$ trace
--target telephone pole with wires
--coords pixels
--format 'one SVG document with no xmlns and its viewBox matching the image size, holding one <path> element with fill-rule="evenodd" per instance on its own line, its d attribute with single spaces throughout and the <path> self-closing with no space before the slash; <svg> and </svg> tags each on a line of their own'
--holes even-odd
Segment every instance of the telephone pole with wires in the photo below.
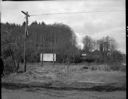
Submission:
<svg viewBox="0 0 128 99">
<path fill-rule="evenodd" d="M 59 14 L 57 15 L 61 14 L 59 15 L 63 14 L 61 15 L 66 14 L 68 15 L 73 14 L 78 14 L 82 13 L 80 14 L 91 13 L 104 13 L 108 12 L 106 13 L 110 12 L 108 13 L 112 12 L 110 13 L 117 12 L 115 13 L 119 12 L 123 12 L 125 10 L 117 10 L 113 11 L 85 11 L 71 12 L 66 12 L 60 13 L 62 12 L 54 13 L 56 12 L 52 13 L 47 13 L 37 14 L 29 15 L 28 12 L 21 11 L 25 16 L 26 20 L 25 25 L 25 31 L 24 44 L 24 70 L 26 73 L 26 39 L 28 35 L 28 17 L 32 16 L 33 17 L 39 16 L 50 15 L 54 15 Z M 55 60 L 54 56 L 55 54 L 54 55 L 55 51 L 55 48 L 56 50 L 55 45 L 56 42 L 52 42 L 55 44 L 52 44 L 52 50 L 54 50 L 53 53 L 53 64 Z M 54 49 L 53 47 L 54 45 Z"/>
<path fill-rule="evenodd" d="M 26 72 L 26 39 L 28 35 L 28 17 L 30 17 L 30 14 L 29 16 L 28 12 L 21 11 L 25 16 L 26 21 L 25 24 L 25 29 L 24 42 L 24 72 Z"/>
</svg>

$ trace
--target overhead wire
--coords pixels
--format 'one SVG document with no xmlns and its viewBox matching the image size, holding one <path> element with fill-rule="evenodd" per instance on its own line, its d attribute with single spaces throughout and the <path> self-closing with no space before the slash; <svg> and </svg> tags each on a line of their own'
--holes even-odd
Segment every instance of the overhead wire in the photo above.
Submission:
<svg viewBox="0 0 128 99">
<path fill-rule="evenodd" d="M 32 14 L 29 16 L 37 16 L 46 15 L 50 15 L 63 14 L 77 14 L 84 13 L 82 14 L 87 13 L 99 13 L 112 12 L 122 12 L 126 10 L 117 10 L 115 11 L 86 11 L 74 12 L 65 12 L 61 13 L 63 12 L 53 13 L 49 13 L 37 14 Z"/>
</svg>

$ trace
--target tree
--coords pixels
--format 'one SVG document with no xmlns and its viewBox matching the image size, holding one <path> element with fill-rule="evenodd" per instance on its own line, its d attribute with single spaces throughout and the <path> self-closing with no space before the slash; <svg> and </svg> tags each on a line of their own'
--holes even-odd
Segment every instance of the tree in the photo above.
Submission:
<svg viewBox="0 0 128 99">
<path fill-rule="evenodd" d="M 99 45 L 99 49 L 102 55 L 101 60 L 102 58 L 104 62 L 106 61 L 110 61 L 113 60 L 112 57 L 113 52 L 118 51 L 116 50 L 117 46 L 117 45 L 116 41 L 111 37 L 107 36 L 105 37 L 101 38 L 103 39 L 97 40 L 97 44 Z"/>
<path fill-rule="evenodd" d="M 2 24 L 1 22 L 1 46 L 2 56 L 4 61 L 8 61 L 4 63 L 6 63 L 6 66 L 9 66 L 10 64 L 8 60 L 8 59 L 14 63 L 11 68 L 14 70 L 16 70 L 17 67 L 18 69 L 18 64 L 19 58 L 22 52 L 21 53 L 22 43 L 21 44 L 22 35 L 21 37 L 22 30 L 21 26 L 13 24 L 8 24 L 10 23 Z M 17 39 L 20 37 L 20 40 Z M 10 56 L 10 60 L 9 58 Z"/>
<path fill-rule="evenodd" d="M 39 25 L 36 21 L 29 25 L 28 27 L 29 37 L 27 38 L 26 45 L 26 51 L 27 61 L 30 62 L 34 62 L 39 61 L 39 53 L 43 52 L 44 53 L 48 52 L 51 53 L 56 53 L 59 58 L 58 62 L 61 62 L 66 61 L 66 57 L 69 57 L 77 55 L 76 53 L 80 52 L 79 51 L 75 45 L 76 45 L 75 35 L 71 28 L 68 26 L 64 24 L 57 23 L 53 24 L 46 24 L 43 22 L 40 24 Z M 18 63 L 22 61 L 23 56 L 23 52 L 24 32 L 24 22 L 21 26 L 19 25 L 12 24 L 6 23 L 8 24 L 2 24 L 2 46 L 7 43 L 16 43 L 17 46 L 14 47 L 14 49 L 11 49 L 15 52 L 13 53 L 15 59 Z M 9 32 L 9 34 L 5 33 L 4 34 L 4 30 L 10 31 Z M 5 35 L 6 34 L 8 35 Z"/>
<path fill-rule="evenodd" d="M 85 53 L 89 53 L 93 50 L 94 46 L 94 41 L 90 38 L 92 37 L 86 36 L 85 36 L 83 40 L 84 47 L 83 50 Z"/>
<path fill-rule="evenodd" d="M 117 45 L 116 41 L 112 38 L 108 36 L 104 37 L 101 39 L 96 42 L 98 42 L 100 51 L 105 53 L 106 51 L 106 53 L 111 52 L 115 50 L 116 50 Z"/>
</svg>

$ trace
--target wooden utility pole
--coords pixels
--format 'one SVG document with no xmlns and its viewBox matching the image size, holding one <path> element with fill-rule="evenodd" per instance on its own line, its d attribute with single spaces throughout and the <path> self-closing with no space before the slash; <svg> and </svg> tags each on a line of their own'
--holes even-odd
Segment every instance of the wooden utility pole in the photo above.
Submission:
<svg viewBox="0 0 128 99">
<path fill-rule="evenodd" d="M 21 11 L 25 16 L 26 20 L 25 25 L 25 29 L 24 42 L 24 72 L 26 72 L 26 40 L 28 33 L 28 17 L 30 17 L 30 14 L 29 16 L 28 12 Z"/>
<path fill-rule="evenodd" d="M 53 34 L 53 66 L 54 64 L 54 59 L 55 47 L 55 42 L 54 31 Z"/>
<path fill-rule="evenodd" d="M 55 60 L 56 48 L 56 36 L 54 32 L 53 37 L 53 65 L 55 65 Z"/>
</svg>

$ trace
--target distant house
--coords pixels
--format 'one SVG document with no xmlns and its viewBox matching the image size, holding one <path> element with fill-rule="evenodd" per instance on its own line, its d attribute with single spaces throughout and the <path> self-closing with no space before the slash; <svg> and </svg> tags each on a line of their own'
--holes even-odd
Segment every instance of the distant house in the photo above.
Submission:
<svg viewBox="0 0 128 99">
<path fill-rule="evenodd" d="M 87 62 L 93 62 L 100 58 L 101 56 L 101 55 L 100 51 L 96 50 L 94 50 L 94 51 L 87 54 L 86 53 L 82 53 L 81 56 L 81 60 Z"/>
<path fill-rule="evenodd" d="M 95 58 L 100 58 L 101 54 L 102 53 L 98 50 L 96 50 L 92 52 L 91 55 Z"/>
</svg>

